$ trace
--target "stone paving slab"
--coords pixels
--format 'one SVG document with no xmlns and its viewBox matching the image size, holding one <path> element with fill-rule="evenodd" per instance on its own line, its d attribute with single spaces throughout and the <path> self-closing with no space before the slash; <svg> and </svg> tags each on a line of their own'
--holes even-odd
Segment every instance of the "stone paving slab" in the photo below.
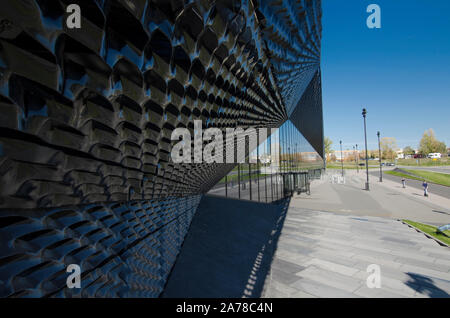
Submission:
<svg viewBox="0 0 450 318">
<path fill-rule="evenodd" d="M 355 216 L 290 207 L 285 222 L 274 256 L 270 271 L 264 285 L 263 297 L 382 297 L 386 298 L 417 297 L 450 297 L 450 249 L 442 246 L 398 221 L 374 216 Z M 367 267 L 372 264 L 380 265 L 381 275 L 381 288 L 369 288 L 366 282 L 371 273 L 367 272 Z"/>
<path fill-rule="evenodd" d="M 298 281 L 291 286 L 301 292 L 307 293 L 316 297 L 337 298 L 341 298 L 358 297 L 358 295 L 344 290 L 340 288 L 336 288 L 329 285 L 321 283 L 313 279 L 304 278 Z"/>
</svg>

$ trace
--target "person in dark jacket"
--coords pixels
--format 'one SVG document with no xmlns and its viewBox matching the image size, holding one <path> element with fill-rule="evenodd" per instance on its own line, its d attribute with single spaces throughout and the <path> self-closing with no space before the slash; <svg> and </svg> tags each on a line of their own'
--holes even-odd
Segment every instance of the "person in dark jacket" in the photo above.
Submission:
<svg viewBox="0 0 450 318">
<path fill-rule="evenodd" d="M 424 192 L 424 196 L 427 197 L 428 197 L 428 184 L 426 180 L 424 180 L 422 186 L 423 184 Z"/>
</svg>

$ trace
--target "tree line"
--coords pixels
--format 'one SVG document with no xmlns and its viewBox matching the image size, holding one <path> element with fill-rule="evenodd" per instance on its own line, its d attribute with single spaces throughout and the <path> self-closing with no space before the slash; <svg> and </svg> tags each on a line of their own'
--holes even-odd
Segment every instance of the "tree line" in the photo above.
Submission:
<svg viewBox="0 0 450 318">
<path fill-rule="evenodd" d="M 426 157 L 430 153 L 440 153 L 446 155 L 447 153 L 447 147 L 445 143 L 437 139 L 433 129 L 430 128 L 424 132 L 419 144 L 418 153 Z M 397 156 L 397 150 L 399 149 L 397 146 L 396 139 L 393 137 L 384 137 L 380 139 L 380 144 L 382 159 L 389 159 L 394 160 Z M 328 158 L 335 158 L 334 154 L 334 150 L 332 149 L 333 141 L 329 138 L 325 136 L 324 143 L 324 149 L 326 154 Z M 411 146 L 407 146 L 403 148 L 403 155 L 412 155 L 416 154 L 415 150 Z M 374 158 L 380 157 L 378 150 L 369 150 L 369 157 Z M 361 152 L 360 155 L 361 158 Z"/>
</svg>

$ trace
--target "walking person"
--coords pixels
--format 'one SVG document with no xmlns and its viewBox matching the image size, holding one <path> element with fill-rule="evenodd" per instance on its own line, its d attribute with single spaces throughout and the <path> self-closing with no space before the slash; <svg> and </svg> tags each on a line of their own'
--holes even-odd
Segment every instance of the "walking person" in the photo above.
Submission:
<svg viewBox="0 0 450 318">
<path fill-rule="evenodd" d="M 427 197 L 428 197 L 428 184 L 426 180 L 424 180 L 422 186 L 423 184 L 424 192 L 424 196 Z"/>
<path fill-rule="evenodd" d="M 402 179 L 402 184 L 403 188 L 406 188 L 406 181 L 403 177 Z"/>
</svg>

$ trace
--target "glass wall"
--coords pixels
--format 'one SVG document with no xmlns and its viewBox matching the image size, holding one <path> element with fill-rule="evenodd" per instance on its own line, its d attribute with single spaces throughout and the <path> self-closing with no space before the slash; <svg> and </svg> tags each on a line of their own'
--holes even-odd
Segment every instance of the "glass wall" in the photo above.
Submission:
<svg viewBox="0 0 450 318">
<path fill-rule="evenodd" d="M 225 196 L 232 198 L 249 200 L 261 202 L 273 202 L 293 194 L 295 192 L 308 192 L 311 179 L 320 177 L 324 164 L 323 160 L 298 130 L 290 121 L 286 121 L 279 129 L 269 129 L 267 138 L 259 133 L 258 138 L 258 145 L 247 157 L 245 163 L 238 163 L 209 193 L 211 194 Z"/>
</svg>

